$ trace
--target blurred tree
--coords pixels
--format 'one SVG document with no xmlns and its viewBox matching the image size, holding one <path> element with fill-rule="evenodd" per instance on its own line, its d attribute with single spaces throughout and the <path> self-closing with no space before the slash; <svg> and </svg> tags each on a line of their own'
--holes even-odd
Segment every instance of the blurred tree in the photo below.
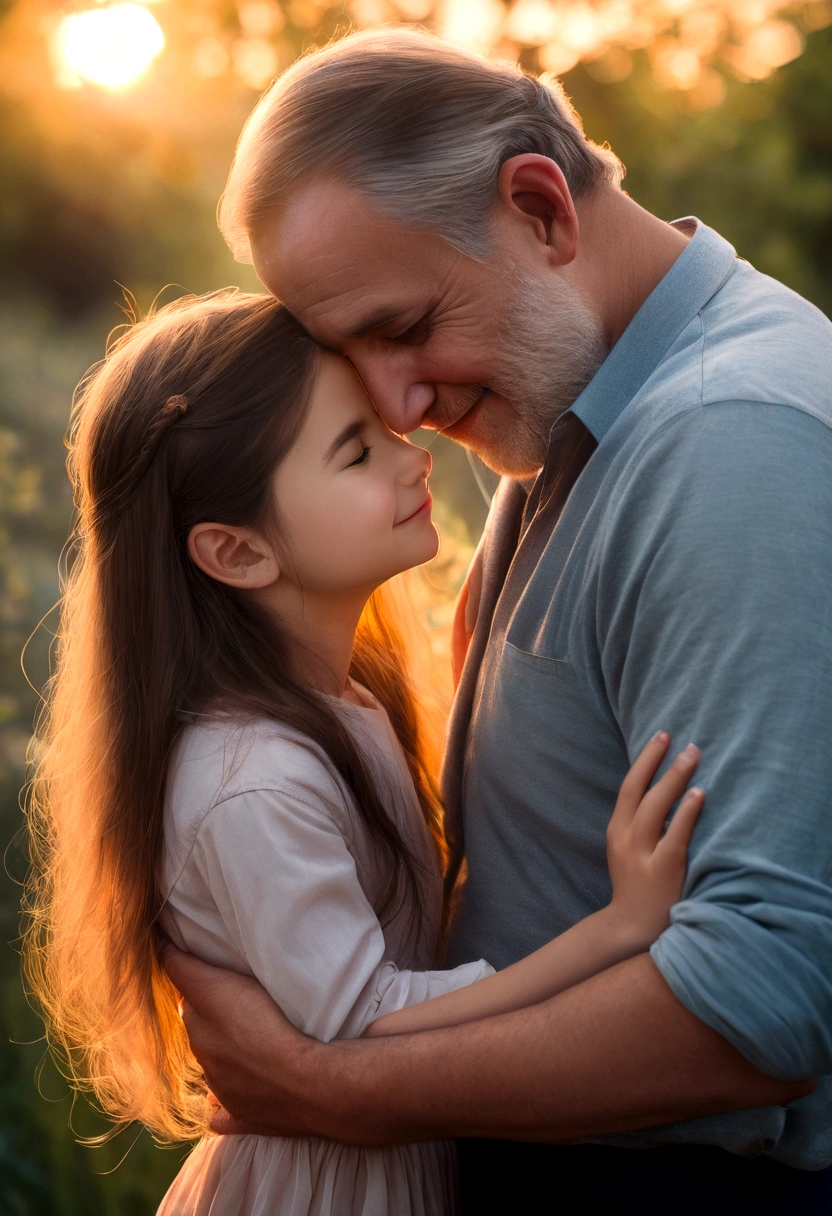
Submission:
<svg viewBox="0 0 832 1216">
<path fill-rule="evenodd" d="M 717 108 L 689 109 L 685 95 L 662 90 L 643 60 L 626 81 L 607 84 L 592 76 L 592 64 L 580 65 L 565 80 L 590 137 L 609 142 L 628 167 L 625 187 L 639 203 L 666 219 L 694 213 L 721 232 L 757 268 L 777 278 L 832 314 L 832 27 L 811 35 L 804 54 L 765 82 L 756 84 L 729 83 L 725 99 Z"/>
</svg>

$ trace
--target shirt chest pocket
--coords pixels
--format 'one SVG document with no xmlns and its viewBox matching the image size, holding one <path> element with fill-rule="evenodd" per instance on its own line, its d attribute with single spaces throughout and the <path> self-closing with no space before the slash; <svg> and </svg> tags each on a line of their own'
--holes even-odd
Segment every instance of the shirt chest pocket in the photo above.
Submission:
<svg viewBox="0 0 832 1216">
<path fill-rule="evenodd" d="M 574 731 L 585 715 L 583 703 L 586 690 L 582 681 L 568 660 L 533 652 L 505 639 L 492 681 L 486 688 L 480 716 L 500 720 L 502 730 L 523 752 L 525 762 L 531 757 L 546 771 L 561 764 L 574 745 Z"/>
<path fill-rule="evenodd" d="M 566 659 L 534 652 L 505 639 L 493 681 L 487 686 L 477 722 L 480 729 L 491 720 L 500 725 L 490 729 L 491 746 L 504 748 L 507 741 L 524 771 L 542 792 L 557 786 L 562 777 L 575 784 L 578 804 L 585 804 L 585 790 L 603 791 L 604 802 L 608 800 L 607 819 L 627 764 L 620 733 L 605 698 L 599 696 L 587 672 Z"/>
<path fill-rule="evenodd" d="M 581 908 L 599 906 L 610 897 L 604 850 L 604 835 L 620 781 L 620 752 L 614 726 L 599 709 L 588 674 L 567 660 L 527 650 L 505 639 L 482 683 L 469 737 L 465 793 L 469 825 L 487 820 L 498 825 L 495 834 L 514 856 L 524 858 L 519 865 L 524 874 L 532 856 L 542 884 L 553 881 L 582 889 L 576 897 Z M 514 826 L 508 847 L 506 819 Z"/>
<path fill-rule="evenodd" d="M 545 680 L 576 682 L 576 674 L 569 661 L 563 658 L 557 658 L 523 649 L 506 639 L 503 650 L 503 662 L 509 666 L 528 673 L 531 678 L 538 676 Z"/>
</svg>

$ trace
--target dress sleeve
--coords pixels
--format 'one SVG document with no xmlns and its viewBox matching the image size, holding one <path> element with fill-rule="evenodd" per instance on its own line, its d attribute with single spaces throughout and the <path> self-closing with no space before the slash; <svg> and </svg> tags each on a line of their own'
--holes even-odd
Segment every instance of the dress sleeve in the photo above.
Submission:
<svg viewBox="0 0 832 1216">
<path fill-rule="evenodd" d="M 448 971 L 416 972 L 398 969 L 387 956 L 381 927 L 363 891 L 347 842 L 325 803 L 280 790 L 258 789 L 235 795 L 214 807 L 200 824 L 192 856 L 237 951 L 246 959 L 251 971 L 293 1023 L 305 1033 L 326 1042 L 337 1037 L 357 1037 L 377 1016 L 468 985 L 493 972 L 486 962 L 470 963 Z"/>
<path fill-rule="evenodd" d="M 795 409 L 750 401 L 711 404 L 665 426 L 635 476 L 629 473 L 609 532 L 598 604 L 605 686 L 632 759 L 657 728 L 671 731 L 675 751 L 692 740 L 703 750 L 696 781 L 708 795 L 689 850 L 689 869 L 681 900 L 671 909 L 670 926 L 651 948 L 652 958 L 675 994 L 689 1010 L 729 1040 L 761 1071 L 781 1079 L 800 1079 L 832 1072 L 832 586 L 832 430 L 820 421 Z"/>
</svg>

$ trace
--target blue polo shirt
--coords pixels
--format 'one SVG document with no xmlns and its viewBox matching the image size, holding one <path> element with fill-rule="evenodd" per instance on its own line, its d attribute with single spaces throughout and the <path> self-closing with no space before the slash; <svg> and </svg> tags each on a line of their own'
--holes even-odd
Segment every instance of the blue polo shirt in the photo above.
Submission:
<svg viewBox="0 0 832 1216">
<path fill-rule="evenodd" d="M 674 752 L 694 740 L 704 753 L 697 777 L 708 797 L 693 839 L 683 895 L 650 955 L 678 999 L 768 1075 L 789 1080 L 823 1076 L 818 1091 L 790 1106 L 754 1109 L 603 1139 L 630 1146 L 702 1142 L 815 1170 L 832 1163 L 832 1026 L 832 324 L 806 301 L 741 260 L 718 234 L 698 222 L 689 245 L 637 314 L 573 409 L 599 441 L 554 528 L 530 526 L 501 579 L 467 703 L 456 706 L 448 761 L 450 826 L 467 858 L 468 876 L 452 932 L 448 963 L 483 957 L 502 969 L 609 902 L 611 891 L 605 856 L 605 831 L 621 781 L 632 761 L 656 729 L 671 731 Z M 516 484 L 497 497 L 516 511 L 521 490 Z"/>
</svg>

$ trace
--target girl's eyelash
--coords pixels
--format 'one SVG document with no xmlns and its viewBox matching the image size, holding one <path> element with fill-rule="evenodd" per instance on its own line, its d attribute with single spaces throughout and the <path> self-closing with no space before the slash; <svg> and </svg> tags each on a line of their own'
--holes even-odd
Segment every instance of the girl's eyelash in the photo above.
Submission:
<svg viewBox="0 0 832 1216">
<path fill-rule="evenodd" d="M 372 450 L 372 445 L 364 445 L 362 449 L 360 456 L 346 466 L 348 468 L 363 463 Z"/>
</svg>

